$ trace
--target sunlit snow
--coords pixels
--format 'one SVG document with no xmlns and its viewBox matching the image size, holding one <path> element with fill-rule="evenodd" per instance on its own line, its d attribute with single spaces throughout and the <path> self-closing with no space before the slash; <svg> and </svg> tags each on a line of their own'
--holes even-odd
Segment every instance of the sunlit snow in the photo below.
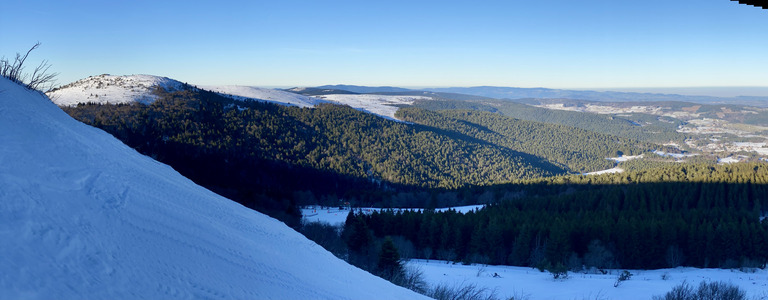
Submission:
<svg viewBox="0 0 768 300">
<path fill-rule="evenodd" d="M 136 75 L 118 76 L 103 74 L 104 75 L 93 76 L 71 83 L 48 93 L 48 95 L 57 105 L 70 106 L 80 103 L 121 104 L 136 102 L 148 104 L 156 100 L 158 96 L 153 93 L 154 89 L 159 88 L 169 91 L 177 90 L 181 88 L 182 83 L 169 78 L 149 75 Z"/>
</svg>

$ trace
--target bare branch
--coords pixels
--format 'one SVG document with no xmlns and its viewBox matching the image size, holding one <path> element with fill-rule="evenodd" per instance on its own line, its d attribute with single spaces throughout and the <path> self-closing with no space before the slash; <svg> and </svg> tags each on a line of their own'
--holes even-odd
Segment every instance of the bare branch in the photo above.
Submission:
<svg viewBox="0 0 768 300">
<path fill-rule="evenodd" d="M 42 43 L 38 42 L 28 50 L 23 56 L 17 52 L 13 63 L 3 57 L 0 61 L 0 76 L 5 77 L 17 83 L 24 85 L 26 88 L 40 91 L 43 88 L 52 88 L 56 77 L 59 73 L 48 73 L 50 65 L 46 59 L 30 74 L 24 73 L 24 64 L 31 52 L 39 47 Z"/>
</svg>

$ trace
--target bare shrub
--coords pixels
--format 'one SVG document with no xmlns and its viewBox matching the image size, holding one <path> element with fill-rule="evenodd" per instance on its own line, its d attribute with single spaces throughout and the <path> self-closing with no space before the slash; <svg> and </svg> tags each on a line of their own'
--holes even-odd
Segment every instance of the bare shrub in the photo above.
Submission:
<svg viewBox="0 0 768 300">
<path fill-rule="evenodd" d="M 31 90 L 43 91 L 43 89 L 51 89 L 53 86 L 55 78 L 59 73 L 49 73 L 50 65 L 47 60 L 42 61 L 31 73 L 25 73 L 24 70 L 25 66 L 24 65 L 30 53 L 42 44 L 38 42 L 23 55 L 18 52 L 12 62 L 8 59 L 4 57 L 0 60 L 0 76 L 7 78 L 12 81 L 22 85 Z"/>
<path fill-rule="evenodd" d="M 668 292 L 663 296 L 654 296 L 653 300 L 746 300 L 746 292 L 742 290 L 737 286 L 732 284 L 718 281 L 719 282 L 701 282 L 699 286 L 696 290 L 686 282 L 683 283 L 673 288 L 672 291 Z"/>
<path fill-rule="evenodd" d="M 439 300 L 494 300 L 498 299 L 495 290 L 491 290 L 487 288 L 482 288 L 472 283 L 451 286 L 443 284 L 437 286 L 431 289 L 426 295 L 427 296 Z"/>
<path fill-rule="evenodd" d="M 429 287 L 427 283 L 424 278 L 423 270 L 417 266 L 406 266 L 403 271 L 392 278 L 391 282 L 397 285 L 404 287 L 421 294 L 425 294 L 429 291 Z"/>
</svg>

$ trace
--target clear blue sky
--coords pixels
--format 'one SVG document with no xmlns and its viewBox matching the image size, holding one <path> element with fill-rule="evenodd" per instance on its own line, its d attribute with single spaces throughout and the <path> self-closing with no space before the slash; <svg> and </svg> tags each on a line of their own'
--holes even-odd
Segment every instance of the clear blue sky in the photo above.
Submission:
<svg viewBox="0 0 768 300">
<path fill-rule="evenodd" d="M 149 74 L 165 76 L 195 84 L 229 84 L 267 86 L 310 86 L 326 84 L 417 86 L 469 86 L 484 85 L 563 88 L 749 86 L 768 86 L 768 11 L 726 0 L 603 1 L 581 0 L 542 1 L 518 0 L 496 1 L 304 1 L 279 0 L 267 1 L 108 1 L 12 0 L 3 3 L 0 21 L 0 56 L 9 57 L 39 41 L 43 44 L 32 56 L 31 63 L 47 58 L 59 75 L 59 84 L 98 74 Z"/>
</svg>

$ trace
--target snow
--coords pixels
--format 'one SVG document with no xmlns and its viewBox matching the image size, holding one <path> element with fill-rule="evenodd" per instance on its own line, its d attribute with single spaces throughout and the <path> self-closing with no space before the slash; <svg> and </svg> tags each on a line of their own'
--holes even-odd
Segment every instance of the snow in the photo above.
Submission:
<svg viewBox="0 0 768 300">
<path fill-rule="evenodd" d="M 254 87 L 252 86 L 223 85 L 219 86 L 197 86 L 200 88 L 218 93 L 230 97 L 234 99 L 243 101 L 250 100 L 260 100 L 285 105 L 304 107 L 312 107 L 319 103 L 328 102 L 317 98 L 279 90 Z"/>
<path fill-rule="evenodd" d="M 603 174 L 620 173 L 624 172 L 624 169 L 618 167 L 614 167 L 614 168 L 603 170 L 592 172 L 584 173 L 584 175 L 599 175 Z"/>
<path fill-rule="evenodd" d="M 149 75 L 129 75 L 117 76 L 105 74 L 82 79 L 66 85 L 47 94 L 57 105 L 70 106 L 90 102 L 105 104 L 120 104 L 136 102 L 148 104 L 153 102 L 159 97 L 153 93 L 157 87 L 170 91 L 179 90 L 182 86 L 181 82 L 164 77 Z M 335 94 L 312 97 L 281 90 L 262 88 L 251 86 L 227 85 L 198 85 L 199 88 L 212 91 L 236 100 L 245 101 L 262 101 L 291 106 L 306 107 L 313 107 L 318 104 L 329 102 L 348 106 L 392 120 L 397 120 L 394 116 L 398 109 L 397 105 L 411 105 L 415 101 L 421 99 L 431 99 L 430 97 L 420 96 L 378 95 L 369 94 L 359 95 Z"/>
<path fill-rule="evenodd" d="M 0 297 L 8 299 L 201 299 L 399 299 L 423 297 L 345 263 L 280 222 L 217 195 L 195 184 L 168 167 L 136 152 L 106 133 L 73 120 L 41 94 L 26 90 L 4 78 L 0 79 L 0 226 Z"/>
<path fill-rule="evenodd" d="M 608 158 L 618 163 L 636 159 L 642 158 L 645 156 L 642 154 L 638 155 L 631 156 L 629 155 L 623 155 L 618 157 Z"/>
<path fill-rule="evenodd" d="M 718 158 L 718 163 L 723 164 L 737 163 L 741 161 L 740 160 L 738 157 L 734 157 L 731 156 L 723 158 Z"/>
<path fill-rule="evenodd" d="M 456 264 L 433 260 L 411 260 L 408 265 L 422 270 L 426 281 L 431 285 L 444 284 L 452 287 L 467 284 L 475 284 L 479 287 L 495 291 L 498 298 L 504 299 L 515 296 L 526 296 L 530 299 L 560 300 L 587 299 L 640 299 L 647 300 L 656 295 L 663 295 L 674 287 L 686 282 L 696 288 L 701 281 L 722 281 L 736 285 L 747 292 L 748 298 L 766 295 L 768 288 L 768 270 L 758 270 L 754 273 L 746 273 L 735 270 L 683 268 L 652 270 L 629 270 L 633 275 L 630 280 L 622 282 L 618 287 L 613 287 L 620 271 L 614 270 L 609 274 L 586 274 L 569 272 L 569 279 L 556 280 L 548 273 L 525 267 L 469 265 Z M 501 277 L 492 277 L 496 273 Z M 666 274 L 667 280 L 661 278 Z"/>
<path fill-rule="evenodd" d="M 340 209 L 337 207 L 306 207 L 301 209 L 304 222 L 321 222 L 333 225 L 343 225 L 349 212 L 349 209 Z M 482 209 L 485 205 L 470 205 L 466 206 L 439 208 L 434 211 L 441 212 L 451 209 L 463 214 L 472 211 Z M 376 211 L 386 210 L 390 208 L 353 208 L 358 213 L 364 213 L 369 214 Z M 404 211 L 408 210 L 415 211 L 422 211 L 422 208 L 397 208 L 393 211 Z"/>
<path fill-rule="evenodd" d="M 47 94 L 57 105 L 68 106 L 72 106 L 81 103 L 91 102 L 104 104 L 108 103 L 113 104 L 121 104 L 134 102 L 138 102 L 147 104 L 154 101 L 158 98 L 153 92 L 155 88 L 160 87 L 167 91 L 180 90 L 182 83 L 168 78 L 150 75 L 132 75 L 118 76 L 103 74 L 82 79 L 59 88 Z"/>
<path fill-rule="evenodd" d="M 688 157 L 692 157 L 697 156 L 699 155 L 695 153 L 693 154 L 688 154 L 668 153 L 663 151 L 657 150 L 652 153 L 658 154 L 656 155 L 671 157 L 677 159 L 682 159 Z"/>
<path fill-rule="evenodd" d="M 428 99 L 432 99 L 431 97 L 419 96 L 380 95 L 370 94 L 331 94 L 329 95 L 323 95 L 318 97 L 328 101 L 349 106 L 363 111 L 375 114 L 393 120 L 397 120 L 395 117 L 395 112 L 400 108 L 396 105 L 411 105 L 417 100 Z"/>
</svg>

